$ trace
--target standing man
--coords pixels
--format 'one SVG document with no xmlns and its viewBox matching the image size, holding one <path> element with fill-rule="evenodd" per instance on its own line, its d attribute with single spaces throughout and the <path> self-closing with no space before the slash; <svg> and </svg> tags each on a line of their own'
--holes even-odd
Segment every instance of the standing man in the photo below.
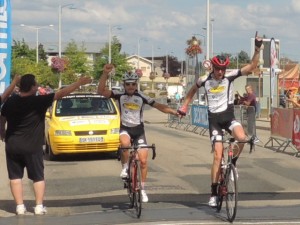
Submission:
<svg viewBox="0 0 300 225">
<path fill-rule="evenodd" d="M 204 87 L 206 94 L 208 105 L 208 115 L 210 136 L 211 140 L 222 140 L 223 134 L 222 128 L 230 133 L 236 140 L 241 141 L 246 140 L 246 136 L 243 128 L 239 122 L 234 118 L 234 108 L 233 104 L 234 98 L 234 94 L 233 81 L 240 76 L 250 74 L 255 68 L 256 70 L 259 60 L 260 48 L 262 44 L 262 39 L 257 37 L 255 39 L 255 50 L 251 62 L 240 69 L 234 70 L 226 74 L 226 69 L 230 63 L 229 58 L 224 56 L 216 56 L 211 59 L 213 70 L 209 75 L 200 77 L 192 87 L 187 94 L 183 104 L 179 110 L 178 110 L 180 114 L 185 115 L 187 111 L 189 103 L 191 102 L 194 95 L 200 87 Z M 211 169 L 211 196 L 208 204 L 212 207 L 216 207 L 218 177 L 219 177 L 223 146 L 222 142 L 216 142 L 214 145 L 214 157 Z M 239 154 L 233 159 L 233 164 L 236 165 L 236 161 L 243 148 L 243 144 L 241 144 Z"/>
<path fill-rule="evenodd" d="M 148 197 L 145 191 L 145 183 L 147 175 L 147 165 L 148 149 L 142 147 L 147 145 L 145 134 L 143 119 L 143 112 L 145 104 L 147 104 L 157 109 L 162 112 L 177 115 L 177 111 L 171 108 L 166 105 L 155 102 L 155 100 L 145 95 L 141 92 L 137 90 L 137 86 L 138 78 L 137 74 L 129 72 L 124 74 L 123 77 L 125 91 L 109 90 L 105 88 L 109 73 L 115 68 L 110 64 L 104 65 L 103 73 L 99 81 L 98 93 L 108 98 L 113 98 L 117 100 L 121 116 L 120 139 L 121 147 L 131 147 L 131 139 L 133 140 L 133 144 L 139 146 L 138 155 L 141 164 L 142 202 L 148 202 Z M 122 170 L 120 175 L 123 179 L 127 177 L 128 162 L 129 156 L 129 150 L 124 150 L 121 155 Z"/>
<path fill-rule="evenodd" d="M 24 169 L 26 166 L 28 178 L 33 181 L 33 189 L 34 189 L 36 205 L 33 212 L 37 215 L 41 215 L 46 214 L 47 211 L 43 204 L 45 188 L 43 154 L 45 119 L 45 115 L 47 108 L 51 106 L 53 101 L 59 99 L 77 89 L 79 86 L 87 84 L 91 82 L 91 78 L 86 77 L 82 77 L 76 82 L 62 89 L 57 92 L 46 95 L 36 95 L 38 89 L 38 85 L 35 79 L 35 76 L 31 74 L 26 74 L 21 77 L 20 86 L 20 95 L 14 95 L 7 100 L 2 107 L 1 114 L 1 122 L 7 120 L 7 128 L 5 136 L 5 148 L 8 174 L 10 181 L 10 188 L 16 204 L 16 214 L 21 215 L 26 213 L 26 208 L 23 199 L 23 189 L 22 180 L 24 173 Z"/>
<path fill-rule="evenodd" d="M 242 104 L 249 107 L 246 108 L 247 116 L 247 132 L 249 136 L 257 135 L 256 134 L 256 122 L 255 124 L 256 116 L 256 97 L 253 91 L 253 89 L 251 85 L 246 85 L 245 88 L 247 95 Z M 257 137 L 255 137 L 255 142 L 257 142 L 259 141 Z"/>
</svg>

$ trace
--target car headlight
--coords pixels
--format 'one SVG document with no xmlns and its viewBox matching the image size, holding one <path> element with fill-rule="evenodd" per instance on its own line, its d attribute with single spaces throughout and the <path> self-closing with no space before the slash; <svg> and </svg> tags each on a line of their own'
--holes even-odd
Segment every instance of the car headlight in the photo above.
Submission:
<svg viewBox="0 0 300 225">
<path fill-rule="evenodd" d="M 57 136 L 71 136 L 72 134 L 70 130 L 55 130 L 55 131 L 54 135 Z"/>
<path fill-rule="evenodd" d="M 119 128 L 115 128 L 111 129 L 111 132 L 109 133 L 114 134 L 119 134 Z"/>
</svg>

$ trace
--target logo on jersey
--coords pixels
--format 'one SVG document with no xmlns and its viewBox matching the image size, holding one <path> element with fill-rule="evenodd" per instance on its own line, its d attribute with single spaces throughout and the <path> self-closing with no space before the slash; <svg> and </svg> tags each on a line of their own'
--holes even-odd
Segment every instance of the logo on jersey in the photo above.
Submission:
<svg viewBox="0 0 300 225">
<path fill-rule="evenodd" d="M 225 86 L 215 86 L 217 87 L 213 87 L 208 90 L 210 93 L 220 93 L 224 91 L 225 90 Z"/>
<path fill-rule="evenodd" d="M 139 110 L 139 105 L 134 103 L 124 103 L 123 105 L 126 109 L 135 110 Z"/>
</svg>

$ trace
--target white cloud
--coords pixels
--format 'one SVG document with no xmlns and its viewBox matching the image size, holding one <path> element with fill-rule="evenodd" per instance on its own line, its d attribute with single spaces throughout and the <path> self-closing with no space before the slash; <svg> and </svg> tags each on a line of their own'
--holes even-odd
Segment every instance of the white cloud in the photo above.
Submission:
<svg viewBox="0 0 300 225">
<path fill-rule="evenodd" d="M 300 12 L 300 1 L 298 0 L 292 0 L 291 4 L 291 8 L 294 9 L 292 10 L 298 13 Z"/>
<path fill-rule="evenodd" d="M 108 24 L 122 26 L 122 31 L 112 31 L 122 42 L 123 50 L 132 52 L 136 47 L 138 38 L 146 36 L 149 41 L 141 44 L 141 52 L 145 54 L 151 54 L 149 45 L 159 46 L 163 49 L 171 50 L 177 53 L 179 58 L 183 56 L 187 40 L 194 34 L 201 34 L 197 37 L 201 39 L 207 35 L 202 28 L 206 26 L 206 0 L 191 0 L 187 1 L 177 0 L 97 0 L 72 0 L 77 9 L 71 10 L 65 7 L 62 14 L 63 41 L 67 41 L 72 38 L 78 41 L 93 42 L 97 41 L 104 42 L 108 39 Z M 270 1 L 262 0 L 245 1 L 235 0 L 224 0 L 220 1 L 210 1 L 210 15 L 214 19 L 213 26 L 214 52 L 236 52 L 242 50 L 249 52 L 249 41 L 257 29 L 259 34 L 282 39 L 283 52 L 295 55 L 300 59 L 299 51 L 295 46 L 299 46 L 300 31 L 298 27 L 298 21 L 300 21 L 300 0 L 274 0 Z M 13 37 L 19 39 L 25 37 L 26 41 L 35 41 L 35 36 L 33 32 L 20 28 L 19 24 L 38 25 L 54 24 L 57 31 L 58 27 L 58 6 L 69 4 L 68 0 L 32 0 L 28 1 L 20 0 L 11 1 L 13 13 Z M 40 41 L 50 40 L 57 41 L 57 32 L 40 31 Z"/>
</svg>

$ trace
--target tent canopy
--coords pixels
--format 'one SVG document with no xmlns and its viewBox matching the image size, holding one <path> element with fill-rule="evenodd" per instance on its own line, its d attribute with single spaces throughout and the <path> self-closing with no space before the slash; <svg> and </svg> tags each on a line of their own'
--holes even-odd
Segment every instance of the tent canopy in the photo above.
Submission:
<svg viewBox="0 0 300 225">
<path fill-rule="evenodd" d="M 286 71 L 279 73 L 278 80 L 279 78 L 279 87 L 281 87 L 285 89 L 285 90 L 290 89 L 298 89 L 299 87 L 299 75 L 300 77 L 299 70 L 299 64 L 296 64 L 290 69 Z"/>
</svg>

